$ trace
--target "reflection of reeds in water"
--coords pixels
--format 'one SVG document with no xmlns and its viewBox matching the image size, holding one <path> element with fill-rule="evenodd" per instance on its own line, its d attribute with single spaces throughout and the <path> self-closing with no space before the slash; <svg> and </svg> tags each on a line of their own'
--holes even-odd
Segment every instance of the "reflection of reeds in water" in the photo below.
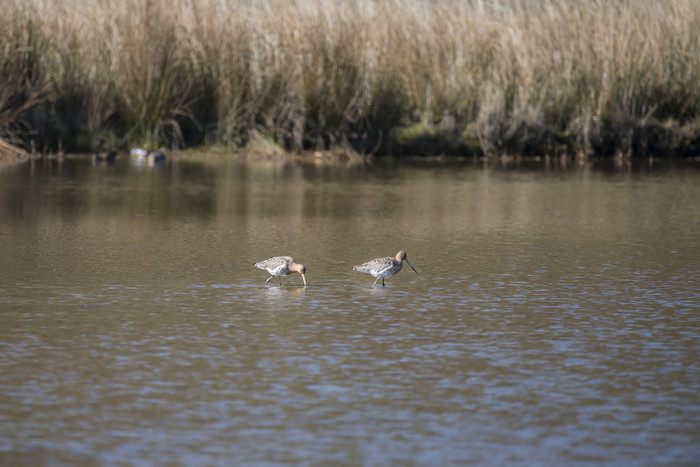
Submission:
<svg viewBox="0 0 700 467">
<path fill-rule="evenodd" d="M 369 150 L 388 138 L 389 129 L 400 126 L 425 134 L 472 135 L 483 149 L 525 149 L 534 142 L 548 140 L 555 145 L 563 136 L 584 152 L 614 136 L 616 145 L 631 146 L 652 120 L 668 123 L 655 125 L 652 143 L 683 123 L 695 121 L 700 110 L 700 15 L 697 0 L 578 2 L 572 0 L 512 1 L 338 0 L 281 1 L 166 0 L 126 0 L 118 3 L 95 0 L 6 0 L 0 8 L 0 39 L 4 49 L 0 57 L 0 138 L 19 136 L 89 146 L 100 137 L 114 145 L 140 141 L 153 146 L 203 141 L 239 145 L 247 143 L 253 131 L 288 149 L 346 146 Z"/>
</svg>

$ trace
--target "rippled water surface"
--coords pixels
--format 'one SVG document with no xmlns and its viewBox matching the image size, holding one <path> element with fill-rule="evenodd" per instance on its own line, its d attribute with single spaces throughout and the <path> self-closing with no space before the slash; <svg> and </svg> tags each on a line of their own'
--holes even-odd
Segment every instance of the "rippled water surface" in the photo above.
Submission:
<svg viewBox="0 0 700 467">
<path fill-rule="evenodd" d="M 384 465 L 531 464 L 572 465 L 589 463 L 660 465 L 697 464 L 700 454 L 700 172 L 694 165 L 667 166 L 546 168 L 541 165 L 506 169 L 470 163 L 385 162 L 357 165 L 172 160 L 162 167 L 135 166 L 126 161 L 102 166 L 79 157 L 2 168 L 0 179 L 0 465 L 106 465 L 138 463 L 204 465 Z M 349 267 L 376 257 L 393 255 L 403 248 L 419 274 L 407 268 L 375 288 L 373 278 Z M 251 264 L 274 255 L 290 255 L 307 266 L 307 289 L 297 274 L 265 285 L 267 275 Z"/>
</svg>

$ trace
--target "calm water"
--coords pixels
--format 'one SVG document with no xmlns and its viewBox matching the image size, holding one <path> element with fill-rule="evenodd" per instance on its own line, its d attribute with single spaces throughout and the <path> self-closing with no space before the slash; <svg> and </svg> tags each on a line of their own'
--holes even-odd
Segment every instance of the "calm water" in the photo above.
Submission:
<svg viewBox="0 0 700 467">
<path fill-rule="evenodd" d="M 297 163 L 171 160 L 164 167 L 93 165 L 88 159 L 70 158 L 63 161 L 4 168 L 0 173 L 0 465 L 186 464 L 191 465 L 329 465 L 586 464 L 697 465 L 700 457 L 700 169 L 695 165 L 547 169 L 540 166 L 506 169 L 469 163 L 453 164 L 379 162 L 369 165 L 301 165 Z M 419 274 L 406 268 L 383 287 L 372 287 L 373 278 L 349 267 L 379 256 L 391 256 L 403 248 Z M 264 286 L 267 275 L 251 263 L 285 253 L 308 266 L 306 289 L 297 274 Z"/>
</svg>

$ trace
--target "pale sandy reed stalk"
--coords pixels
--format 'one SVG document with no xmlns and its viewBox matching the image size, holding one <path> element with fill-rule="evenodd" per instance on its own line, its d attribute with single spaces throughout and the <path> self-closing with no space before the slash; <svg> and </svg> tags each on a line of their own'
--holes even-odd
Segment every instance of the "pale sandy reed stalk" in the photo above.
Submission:
<svg viewBox="0 0 700 467">
<path fill-rule="evenodd" d="M 3 47 L 0 75 L 0 136 L 6 138 L 19 127 L 34 130 L 33 138 L 53 138 L 91 147 L 99 139 L 114 145 L 133 143 L 179 146 L 201 142 L 243 145 L 254 135 L 262 135 L 288 149 L 327 148 L 363 134 L 388 134 L 392 127 L 422 124 L 458 134 L 478 136 L 486 152 L 560 134 L 576 140 L 579 151 L 586 152 L 609 130 L 643 124 L 646 120 L 697 122 L 700 108 L 700 0 L 606 1 L 540 0 L 403 0 L 250 0 L 6 0 L 0 7 L 0 31 Z M 39 108 L 27 114 L 26 106 Z"/>
</svg>

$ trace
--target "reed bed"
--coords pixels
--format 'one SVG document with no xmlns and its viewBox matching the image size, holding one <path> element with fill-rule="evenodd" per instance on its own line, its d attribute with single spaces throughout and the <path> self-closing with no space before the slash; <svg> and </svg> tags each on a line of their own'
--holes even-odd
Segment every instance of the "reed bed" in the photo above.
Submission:
<svg viewBox="0 0 700 467">
<path fill-rule="evenodd" d="M 261 137 L 291 151 L 342 147 L 358 151 L 421 152 L 541 153 L 563 151 L 581 154 L 606 153 L 689 153 L 700 148 L 700 0 L 603 1 L 547 0 L 147 0 L 4 0 L 0 6 L 0 139 L 16 145 L 91 150 L 98 146 L 127 147 L 132 144 L 177 147 L 201 144 L 221 144 L 241 147 Z"/>
</svg>

